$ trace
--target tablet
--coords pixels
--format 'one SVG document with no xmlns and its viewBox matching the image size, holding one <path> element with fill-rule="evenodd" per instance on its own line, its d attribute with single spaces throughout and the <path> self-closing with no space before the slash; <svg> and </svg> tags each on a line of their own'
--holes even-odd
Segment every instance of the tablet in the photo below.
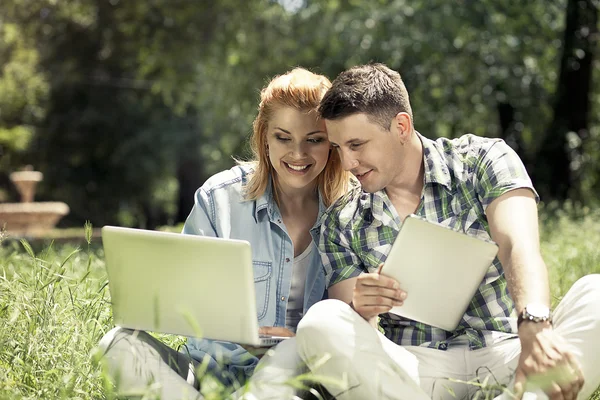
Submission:
<svg viewBox="0 0 600 400">
<path fill-rule="evenodd" d="M 401 289 L 407 292 L 407 297 L 402 306 L 393 307 L 390 312 L 406 318 L 449 331 L 454 331 L 459 323 L 497 254 L 498 246 L 493 242 L 455 231 L 438 223 L 428 221 L 421 217 L 411 215 L 406 218 L 382 268 L 381 273 L 397 280 Z"/>
</svg>

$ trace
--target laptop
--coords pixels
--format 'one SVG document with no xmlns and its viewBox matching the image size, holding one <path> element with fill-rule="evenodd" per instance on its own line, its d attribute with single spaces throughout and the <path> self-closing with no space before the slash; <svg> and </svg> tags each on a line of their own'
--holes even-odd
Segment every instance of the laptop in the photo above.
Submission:
<svg viewBox="0 0 600 400">
<path fill-rule="evenodd" d="M 410 215 L 405 220 L 382 268 L 381 273 L 396 279 L 399 283 L 401 289 L 407 292 L 407 297 L 402 306 L 392 307 L 391 313 L 449 331 L 454 331 L 457 327 L 498 252 L 498 246 L 493 242 L 464 234 L 414 215 Z"/>
<path fill-rule="evenodd" d="M 250 244 L 246 241 L 109 226 L 101 228 L 115 326 L 126 328 L 221 340 L 256 346 L 272 346 L 286 338 L 269 336 L 259 337 L 254 282 Z"/>
</svg>

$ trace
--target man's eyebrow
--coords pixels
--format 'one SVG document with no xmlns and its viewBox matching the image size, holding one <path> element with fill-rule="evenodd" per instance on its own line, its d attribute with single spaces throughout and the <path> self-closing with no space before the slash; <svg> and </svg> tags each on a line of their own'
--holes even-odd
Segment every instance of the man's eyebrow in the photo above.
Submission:
<svg viewBox="0 0 600 400">
<path fill-rule="evenodd" d="M 354 139 L 350 139 L 345 142 L 346 145 L 348 145 L 358 142 L 362 142 L 362 140 L 358 138 L 352 138 Z"/>
<path fill-rule="evenodd" d="M 307 136 L 316 134 L 321 133 L 326 133 L 322 130 L 318 130 L 314 131 L 307 133 Z M 290 134 L 292 133 L 287 130 L 280 127 L 275 127 L 273 128 L 281 131 L 287 134 L 288 134 L 292 135 Z"/>
</svg>

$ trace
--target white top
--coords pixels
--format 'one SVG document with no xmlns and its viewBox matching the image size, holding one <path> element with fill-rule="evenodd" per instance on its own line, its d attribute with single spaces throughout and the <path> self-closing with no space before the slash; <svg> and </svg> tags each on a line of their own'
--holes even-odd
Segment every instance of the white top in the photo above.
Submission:
<svg viewBox="0 0 600 400">
<path fill-rule="evenodd" d="M 312 254 L 315 249 L 315 244 L 312 242 L 303 253 L 294 258 L 294 259 L 290 292 L 286 312 L 286 328 L 294 332 L 302 316 L 304 299 L 304 294 L 306 279 L 306 272 L 311 259 L 310 255 Z"/>
</svg>

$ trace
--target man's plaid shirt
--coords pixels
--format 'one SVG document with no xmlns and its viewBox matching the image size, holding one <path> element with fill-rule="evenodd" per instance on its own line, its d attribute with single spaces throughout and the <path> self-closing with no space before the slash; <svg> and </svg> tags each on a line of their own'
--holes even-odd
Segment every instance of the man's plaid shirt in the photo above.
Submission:
<svg viewBox="0 0 600 400">
<path fill-rule="evenodd" d="M 490 240 L 488 223 L 485 214 L 486 207 L 495 199 L 508 191 L 518 188 L 529 188 L 535 192 L 524 166 L 514 151 L 502 140 L 467 135 L 451 140 L 441 138 L 434 141 L 418 135 L 424 146 L 424 186 L 420 203 L 415 214 L 458 231 Z M 319 246 L 325 271 L 327 287 L 365 272 L 374 272 L 379 264 L 385 261 L 402 224 L 385 191 L 365 194 L 359 186 L 337 201 L 324 216 L 319 239 Z M 516 336 L 516 314 L 501 264 L 496 257 L 455 332 L 449 332 L 388 313 L 380 316 L 380 327 L 389 339 L 400 345 L 418 345 L 446 350 L 450 339 L 466 333 L 471 349 L 478 349 L 486 346 L 492 338 Z"/>
</svg>

